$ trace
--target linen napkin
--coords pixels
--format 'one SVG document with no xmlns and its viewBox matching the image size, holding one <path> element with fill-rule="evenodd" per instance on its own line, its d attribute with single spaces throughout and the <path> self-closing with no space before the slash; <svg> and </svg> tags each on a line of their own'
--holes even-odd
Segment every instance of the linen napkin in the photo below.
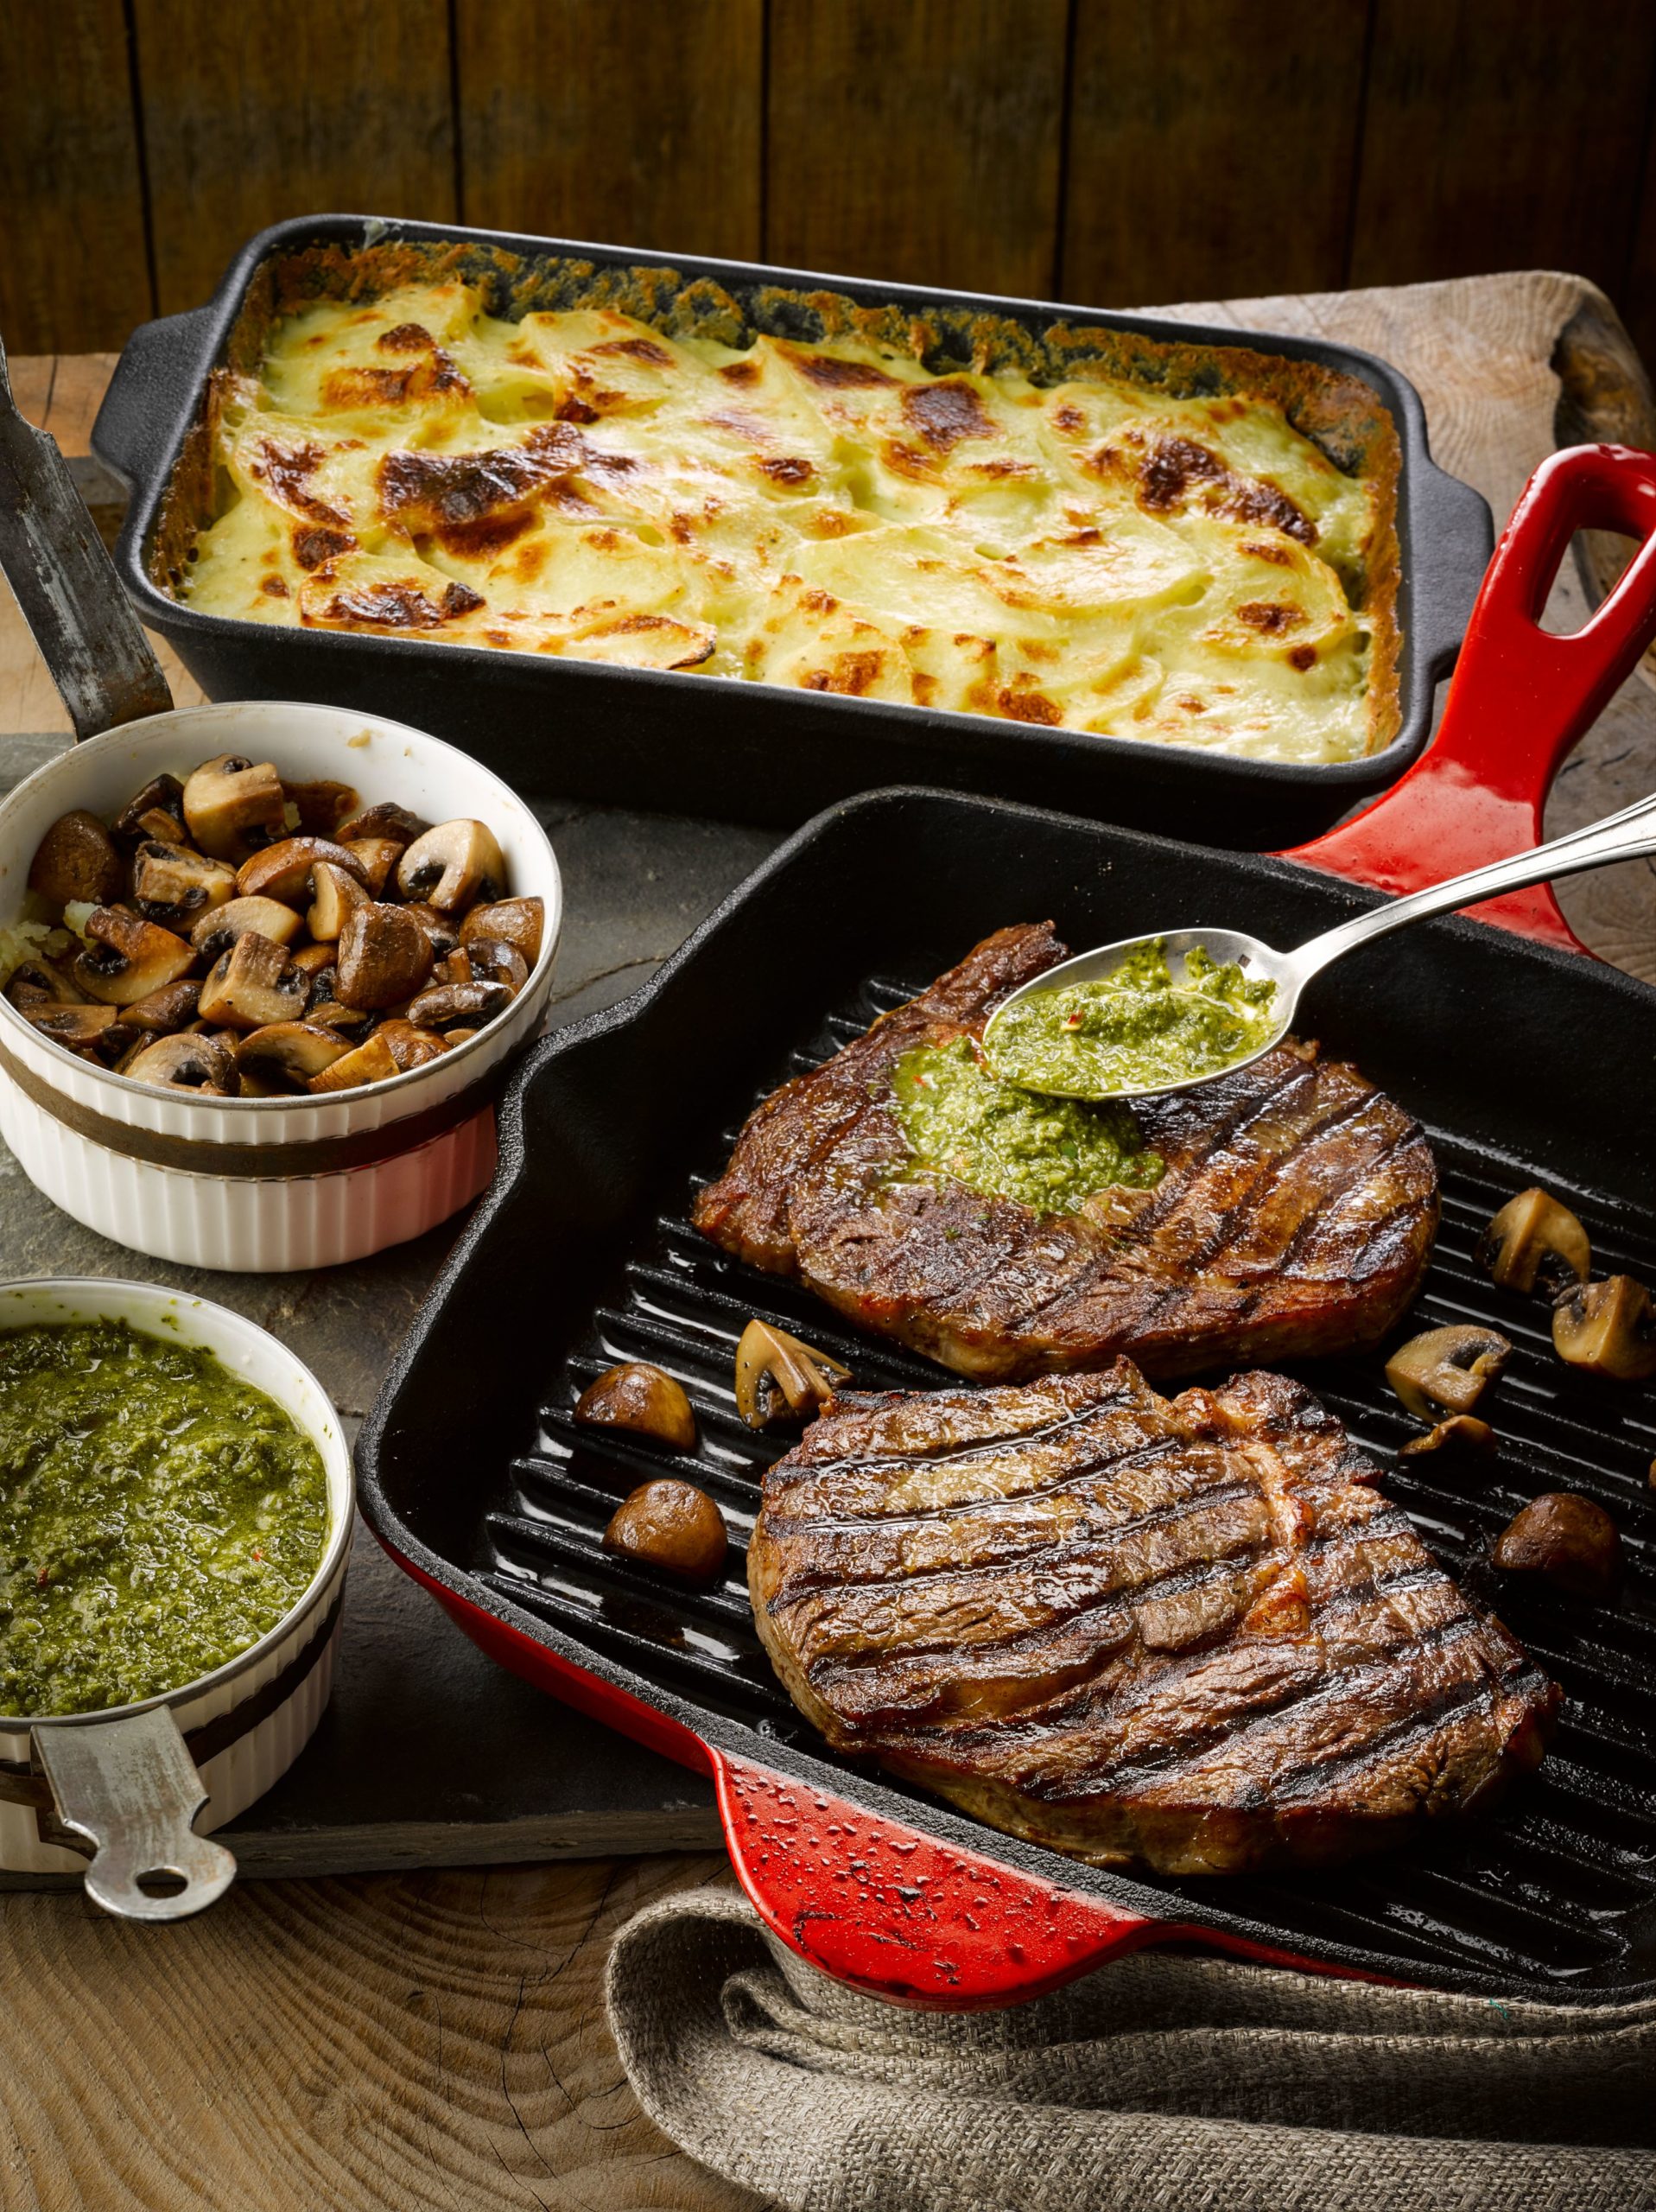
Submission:
<svg viewBox="0 0 1656 2212">
<path fill-rule="evenodd" d="M 1234 1963 L 1193 1951 L 1144 1951 L 1035 2002 L 987 2015 L 906 2012 L 833 1983 L 771 1938 L 738 1892 L 719 1885 L 670 1896 L 633 1917 L 616 1936 L 606 1984 L 610 2022 L 634 2093 L 661 2130 L 706 2166 L 798 2212 L 1656 2212 L 1656 2004 L 1580 2009 L 1383 1986 Z"/>
</svg>

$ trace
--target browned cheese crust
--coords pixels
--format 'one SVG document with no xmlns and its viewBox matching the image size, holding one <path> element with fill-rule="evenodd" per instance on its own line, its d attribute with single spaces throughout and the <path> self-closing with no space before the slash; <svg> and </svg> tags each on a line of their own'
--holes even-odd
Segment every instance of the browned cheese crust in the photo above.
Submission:
<svg viewBox="0 0 1656 2212">
<path fill-rule="evenodd" d="M 903 1343 L 965 1376 L 999 1381 L 1099 1365 L 1126 1351 L 1153 1376 L 1367 1346 L 1378 1340 L 1413 1297 L 1429 1259 L 1439 1209 L 1435 1162 L 1417 1122 L 1355 1070 L 1290 1039 L 1246 1070 L 1135 1109 L 1146 1141 L 1168 1164 L 1153 1192 L 1101 1193 L 1076 1215 L 1052 1217 L 922 1169 L 910 1153 L 892 1095 L 892 1069 L 906 1051 L 980 1031 L 1005 994 L 1066 957 L 1049 924 L 1005 929 L 820 1068 L 784 1085 L 748 1118 L 726 1172 L 696 1202 L 695 1224 L 720 1246 L 767 1272 L 797 1277 L 857 1325 Z"/>
<path fill-rule="evenodd" d="M 873 1757 L 996 1827 L 1098 1865 L 1145 1864 L 1170 1876 L 1325 1864 L 1393 1843 L 1422 1822 L 1485 1807 L 1509 1777 L 1537 1764 L 1559 1694 L 1498 1622 L 1475 1609 L 1374 1484 L 1380 1474 L 1308 1390 L 1282 1376 L 1257 1372 L 1165 1400 L 1125 1359 L 1103 1372 L 984 1390 L 841 1398 L 769 1473 L 748 1561 L 754 1618 L 777 1673 L 798 1707 L 838 1751 Z"/>
</svg>

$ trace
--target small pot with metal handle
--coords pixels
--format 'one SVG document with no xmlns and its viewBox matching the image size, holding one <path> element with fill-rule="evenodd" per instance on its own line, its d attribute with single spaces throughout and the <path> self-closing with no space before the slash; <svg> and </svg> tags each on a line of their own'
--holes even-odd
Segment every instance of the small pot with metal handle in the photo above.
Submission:
<svg viewBox="0 0 1656 2212">
<path fill-rule="evenodd" d="M 275 1400 L 316 1447 L 325 1466 L 330 1531 L 315 1573 L 301 1598 L 266 1636 L 209 1674 L 137 1705 L 83 1714 L 0 1717 L 0 1872 L 71 1873 L 84 1862 L 86 1894 L 110 1913 L 152 1922 L 185 1917 L 215 1902 L 235 1878 L 234 1856 L 198 1827 L 218 1828 L 275 1783 L 310 1738 L 329 1695 L 352 1527 L 354 1485 L 350 1453 L 336 1413 L 315 1376 L 269 1333 L 232 1311 L 156 1286 L 103 1280 L 54 1279 L 0 1285 L 0 1332 L 37 1325 L 115 1320 L 206 1350 L 235 1376 Z"/>
</svg>

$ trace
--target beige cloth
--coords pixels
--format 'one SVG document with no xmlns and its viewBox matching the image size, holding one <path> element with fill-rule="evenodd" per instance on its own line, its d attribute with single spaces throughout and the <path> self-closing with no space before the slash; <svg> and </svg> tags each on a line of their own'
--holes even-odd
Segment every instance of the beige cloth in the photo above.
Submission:
<svg viewBox="0 0 1656 2212">
<path fill-rule="evenodd" d="M 722 1886 L 671 1896 L 634 1917 L 616 1937 L 606 1986 L 611 2024 L 634 2092 L 662 2131 L 707 2166 L 796 2212 L 1652 2212 L 1656 2206 L 1656 2005 L 1577 2010 L 1377 1986 L 1166 1951 L 1142 1952 L 1033 2004 L 975 2017 L 904 2012 L 832 1983 L 769 1937 L 744 1899 Z"/>
</svg>

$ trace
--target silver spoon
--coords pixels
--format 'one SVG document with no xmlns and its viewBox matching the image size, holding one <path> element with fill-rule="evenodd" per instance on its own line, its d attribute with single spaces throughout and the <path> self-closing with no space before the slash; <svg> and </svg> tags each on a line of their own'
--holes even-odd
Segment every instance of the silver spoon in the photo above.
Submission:
<svg viewBox="0 0 1656 2212">
<path fill-rule="evenodd" d="M 1261 1043 L 1220 1067 L 1177 1083 L 1129 1085 L 1110 1089 L 1006 1077 L 1044 1093 L 1096 1100 L 1157 1096 L 1188 1089 L 1247 1065 L 1274 1046 L 1290 1029 L 1304 988 L 1325 968 L 1364 944 L 1416 921 L 1507 893 L 1618 861 L 1656 855 L 1656 799 L 1653 796 L 1561 838 L 1398 899 L 1284 953 L 1238 930 L 1202 927 L 1147 932 L 1075 956 L 1020 986 L 997 1007 L 984 1032 L 983 1049 L 993 1073 L 1007 1074 L 996 1065 L 995 1037 L 1009 1010 L 1037 994 L 1107 979 L 1130 953 L 1160 944 L 1177 984 L 1185 956 L 1198 947 L 1215 963 L 1239 964 L 1248 979 L 1275 983 L 1272 1029 Z"/>
</svg>

